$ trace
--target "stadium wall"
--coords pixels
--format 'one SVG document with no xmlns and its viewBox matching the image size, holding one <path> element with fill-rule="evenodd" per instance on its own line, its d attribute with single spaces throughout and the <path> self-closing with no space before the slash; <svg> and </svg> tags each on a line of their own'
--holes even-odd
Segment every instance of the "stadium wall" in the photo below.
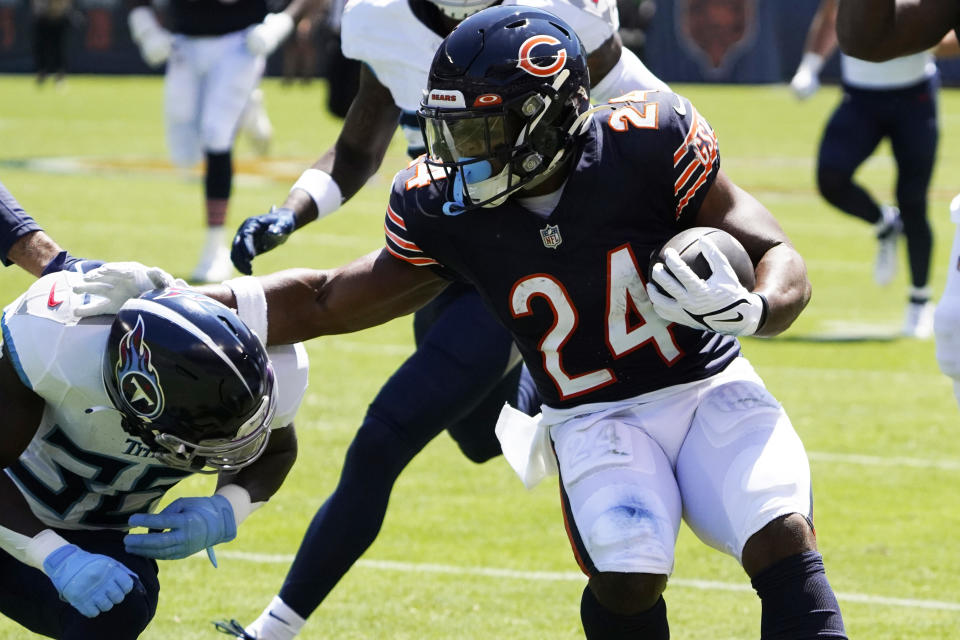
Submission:
<svg viewBox="0 0 960 640">
<path fill-rule="evenodd" d="M 807 28 L 820 0 L 658 0 L 656 12 L 648 28 L 644 52 L 645 62 L 657 75 L 669 82 L 771 83 L 789 81 L 800 59 Z M 69 43 L 69 72 L 76 73 L 134 74 L 157 73 L 144 63 L 128 32 L 125 0 L 77 0 Z M 0 73 L 32 73 L 32 19 L 28 0 L 0 0 Z M 944 84 L 960 85 L 960 60 L 940 62 Z M 839 73 L 838 59 L 835 55 L 824 68 L 823 81 L 835 81 Z M 279 74 L 279 55 L 273 55 L 268 66 L 268 75 Z"/>
</svg>

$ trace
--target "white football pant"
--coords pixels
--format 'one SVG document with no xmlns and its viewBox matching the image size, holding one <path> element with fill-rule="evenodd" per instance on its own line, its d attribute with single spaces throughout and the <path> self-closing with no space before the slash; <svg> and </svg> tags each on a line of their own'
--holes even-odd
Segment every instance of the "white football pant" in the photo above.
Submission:
<svg viewBox="0 0 960 640">
<path fill-rule="evenodd" d="M 748 538 L 777 517 L 797 512 L 809 518 L 812 511 L 809 466 L 805 450 L 782 407 L 771 395 L 746 359 L 740 357 L 721 373 L 703 381 L 677 386 L 677 393 L 658 393 L 648 403 L 623 403 L 622 408 L 579 415 L 552 427 L 551 432 L 559 465 L 568 532 L 577 558 L 586 573 L 603 572 L 644 573 L 669 575 L 673 570 L 674 546 L 682 517 L 703 542 L 738 559 Z"/>
<path fill-rule="evenodd" d="M 175 34 L 172 52 L 167 65 L 165 81 L 165 108 L 167 139 L 173 163 L 182 167 L 190 167 L 200 162 L 205 152 L 223 153 L 231 149 L 244 110 L 251 93 L 259 83 L 265 67 L 265 57 L 252 55 L 246 47 L 245 30 L 214 37 L 193 37 Z"/>
</svg>

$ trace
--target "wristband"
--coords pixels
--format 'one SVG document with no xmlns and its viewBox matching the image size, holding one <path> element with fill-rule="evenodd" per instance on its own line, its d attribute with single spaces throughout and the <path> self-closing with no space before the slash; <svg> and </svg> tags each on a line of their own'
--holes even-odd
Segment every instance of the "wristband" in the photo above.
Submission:
<svg viewBox="0 0 960 640">
<path fill-rule="evenodd" d="M 764 325 L 766 321 L 768 314 L 769 308 L 769 304 L 767 298 L 763 294 L 754 292 L 760 299 L 762 307 L 760 318 L 757 326 L 754 332 L 755 335 Z"/>
<path fill-rule="evenodd" d="M 254 511 L 263 505 L 265 501 L 255 503 L 251 502 L 251 498 L 249 493 L 246 488 L 236 484 L 229 484 L 219 488 L 215 494 L 224 497 L 230 504 L 233 510 L 235 521 L 237 527 Z"/>
<path fill-rule="evenodd" d="M 21 560 L 26 564 L 44 571 L 44 562 L 48 556 L 58 549 L 71 544 L 51 529 L 45 529 L 29 540 L 24 551 L 25 557 Z"/>
<path fill-rule="evenodd" d="M 248 276 L 244 276 L 223 282 L 233 291 L 237 304 L 237 314 L 241 321 L 266 344 L 268 332 L 268 324 L 267 303 L 263 287 L 258 277 Z"/>
<path fill-rule="evenodd" d="M 341 205 L 343 200 L 340 188 L 330 174 L 320 170 L 311 168 L 304 171 L 290 190 L 300 189 L 308 193 L 315 204 L 318 212 L 317 219 L 321 219 L 337 210 Z"/>
</svg>

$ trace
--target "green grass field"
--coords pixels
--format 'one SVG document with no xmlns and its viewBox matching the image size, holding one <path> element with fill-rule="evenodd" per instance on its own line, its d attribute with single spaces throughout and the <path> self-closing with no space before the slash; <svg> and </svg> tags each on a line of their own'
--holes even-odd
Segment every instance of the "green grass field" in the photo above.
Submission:
<svg viewBox="0 0 960 640">
<path fill-rule="evenodd" d="M 893 286 L 878 290 L 871 277 L 874 242 L 869 228 L 831 209 L 815 193 L 812 170 L 820 132 L 840 93 L 830 86 L 802 105 L 781 87 L 679 86 L 718 131 L 725 171 L 775 213 L 807 261 L 814 290 L 813 301 L 791 330 L 775 340 L 745 339 L 744 350 L 790 415 L 811 456 L 819 541 L 852 638 L 867 640 L 945 640 L 960 637 L 960 445 L 958 411 L 949 382 L 936 368 L 933 342 L 897 339 L 907 292 L 905 261 Z M 302 638 L 517 639 L 582 637 L 578 609 L 583 582 L 564 536 L 555 482 L 527 492 L 501 458 L 477 467 L 465 460 L 445 435 L 426 448 L 399 480 L 381 537 L 309 621 Z M 135 259 L 186 276 L 202 243 L 202 189 L 198 174 L 179 174 L 167 164 L 162 121 L 162 87 L 160 78 L 71 77 L 66 92 L 38 91 L 28 76 L 0 76 L 0 178 L 56 239 L 76 254 L 108 260 Z M 143 638 L 185 640 L 218 637 L 209 621 L 227 616 L 250 622 L 276 593 L 309 519 L 335 485 L 346 447 L 376 390 L 412 348 L 410 320 L 400 319 L 378 329 L 309 342 L 312 381 L 298 420 L 301 456 L 281 492 L 243 526 L 237 540 L 219 548 L 220 569 L 214 570 L 203 556 L 161 564 L 162 597 L 156 617 Z M 323 86 L 285 88 L 269 79 L 264 86 L 276 136 L 269 159 L 259 160 L 241 139 L 229 227 L 282 201 L 294 178 L 334 141 L 339 124 L 323 111 Z M 666 594 L 674 638 L 693 640 L 749 639 L 758 637 L 760 606 L 737 562 L 704 546 L 685 528 L 677 548 L 676 569 Z M 392 174 L 406 162 L 398 137 L 381 171 L 340 213 L 295 235 L 286 245 L 256 262 L 259 273 L 292 266 L 330 267 L 381 246 L 383 211 Z M 960 92 L 942 92 L 940 158 L 931 194 L 930 216 L 936 229 L 933 290 L 941 291 L 953 236 L 946 205 L 960 187 Z M 894 166 L 885 145 L 859 172 L 880 198 L 890 201 Z M 0 300 L 10 301 L 31 282 L 26 273 L 10 267 L 0 274 Z M 177 488 L 176 495 L 204 495 L 213 490 L 208 478 L 193 478 Z M 36 637 L 0 619 L 0 640 Z"/>
</svg>

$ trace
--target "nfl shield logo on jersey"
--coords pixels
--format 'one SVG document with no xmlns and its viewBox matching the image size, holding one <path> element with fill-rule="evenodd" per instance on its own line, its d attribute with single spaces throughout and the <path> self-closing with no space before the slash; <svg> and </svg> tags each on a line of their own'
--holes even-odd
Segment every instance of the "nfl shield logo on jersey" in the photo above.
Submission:
<svg viewBox="0 0 960 640">
<path fill-rule="evenodd" d="M 547 225 L 546 227 L 540 230 L 540 232 L 544 246 L 548 248 L 555 249 L 563 242 L 557 225 Z"/>
</svg>

